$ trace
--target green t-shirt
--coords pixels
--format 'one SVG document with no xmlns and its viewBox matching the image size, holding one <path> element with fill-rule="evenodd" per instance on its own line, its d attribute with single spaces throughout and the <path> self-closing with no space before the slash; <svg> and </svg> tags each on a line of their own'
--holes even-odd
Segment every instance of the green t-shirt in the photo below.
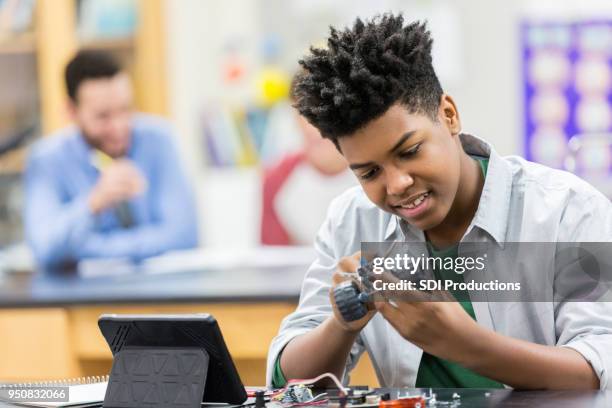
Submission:
<svg viewBox="0 0 612 408">
<path fill-rule="evenodd" d="M 287 381 L 282 371 L 280 363 L 280 359 L 282 352 L 283 351 L 280 352 L 278 356 L 275 363 L 274 369 L 272 375 L 272 387 L 275 388 L 281 388 L 285 386 L 287 382 Z"/>
<path fill-rule="evenodd" d="M 416 381 L 416 387 L 425 388 L 504 388 L 501 383 L 482 376 L 460 365 L 434 356 L 424 352 L 420 363 Z M 467 291 L 462 292 L 453 292 L 452 294 L 459 302 L 467 313 L 475 320 L 475 313 Z M 428 241 L 427 246 L 431 257 L 458 257 L 458 245 L 441 250 L 436 250 Z M 287 384 L 280 365 L 280 358 L 281 352 L 277 358 L 272 376 L 272 385 L 277 389 Z M 463 281 L 463 276 L 452 271 L 443 270 L 439 271 L 435 271 L 437 279 L 451 279 L 459 282 Z M 488 168 L 488 158 L 476 157 L 485 176 Z"/>
<path fill-rule="evenodd" d="M 424 352 L 420 363 L 416 381 L 416 387 L 429 388 L 427 387 L 440 388 L 503 388 L 503 384 L 482 376 L 456 363 L 445 360 Z M 458 244 L 441 250 L 436 250 L 428 241 L 427 245 L 430 257 L 455 258 L 458 256 Z M 451 293 L 459 302 L 466 312 L 475 320 L 475 313 L 467 291 Z M 455 273 L 454 271 L 442 269 L 433 271 L 437 279 L 447 279 L 459 282 L 463 282 L 463 275 Z M 488 159 L 484 158 L 477 158 L 484 175 L 486 176 L 488 165 Z"/>
</svg>

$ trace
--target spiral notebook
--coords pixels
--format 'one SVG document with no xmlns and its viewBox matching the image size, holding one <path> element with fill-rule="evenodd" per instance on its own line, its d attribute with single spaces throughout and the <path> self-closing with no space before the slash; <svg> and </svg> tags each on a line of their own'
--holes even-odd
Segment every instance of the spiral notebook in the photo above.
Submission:
<svg viewBox="0 0 612 408">
<path fill-rule="evenodd" d="M 101 407 L 104 399 L 108 382 L 108 376 L 93 377 L 88 377 L 64 380 L 15 384 L 0 386 L 1 388 L 22 387 L 69 387 L 69 401 L 65 402 L 17 402 L 5 400 L 0 400 L 0 407 L 2 402 L 10 403 L 16 406 L 31 407 L 57 407 L 86 408 Z"/>
</svg>

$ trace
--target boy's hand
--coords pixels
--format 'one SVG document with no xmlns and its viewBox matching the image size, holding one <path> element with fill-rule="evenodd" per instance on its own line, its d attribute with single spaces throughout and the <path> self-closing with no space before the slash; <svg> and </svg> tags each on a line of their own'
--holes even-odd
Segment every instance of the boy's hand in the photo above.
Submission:
<svg viewBox="0 0 612 408">
<path fill-rule="evenodd" d="M 477 356 L 480 337 L 479 332 L 484 329 L 473 320 L 457 301 L 427 301 L 432 298 L 420 292 L 416 292 L 409 297 L 416 300 L 404 300 L 401 295 L 392 297 L 393 301 L 378 301 L 374 303 L 376 308 L 383 316 L 398 332 L 402 337 L 416 345 L 428 353 L 438 357 L 460 363 L 471 363 Z M 388 274 L 384 274 L 383 280 L 395 282 L 396 278 Z M 442 299 L 443 294 L 438 293 L 435 298 Z M 391 297 L 389 293 L 385 293 L 387 298 Z"/>
<path fill-rule="evenodd" d="M 333 293 L 335 287 L 348 280 L 353 280 L 361 289 L 363 286 L 358 279 L 357 269 L 360 265 L 361 252 L 359 251 L 350 256 L 341 258 L 338 264 L 336 271 L 333 276 L 333 283 L 330 292 L 330 299 L 334 314 L 334 319 L 342 329 L 351 332 L 357 332 L 361 331 L 374 315 L 376 311 L 370 304 L 365 306 L 369 308 L 367 314 L 363 317 L 355 321 L 347 322 L 343 319 L 341 314 L 337 307 Z"/>
</svg>

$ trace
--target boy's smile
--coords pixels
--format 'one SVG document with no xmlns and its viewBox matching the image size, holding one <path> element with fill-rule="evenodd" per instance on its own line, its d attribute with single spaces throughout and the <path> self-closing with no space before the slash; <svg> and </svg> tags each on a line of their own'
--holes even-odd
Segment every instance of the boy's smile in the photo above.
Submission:
<svg viewBox="0 0 612 408">
<path fill-rule="evenodd" d="M 338 139 L 339 146 L 370 200 L 385 211 L 396 214 L 419 229 L 427 231 L 443 225 L 450 217 L 454 218 L 450 223 L 455 225 L 458 216 L 467 216 L 466 210 L 473 202 L 473 189 L 461 187 L 466 184 L 466 173 L 474 175 L 474 162 L 463 151 L 459 140 L 460 122 L 452 99 L 445 94 L 441 101 L 437 120 L 433 120 L 426 115 L 418 113 L 410 113 L 403 105 L 395 104 L 383 114 L 352 134 Z"/>
</svg>

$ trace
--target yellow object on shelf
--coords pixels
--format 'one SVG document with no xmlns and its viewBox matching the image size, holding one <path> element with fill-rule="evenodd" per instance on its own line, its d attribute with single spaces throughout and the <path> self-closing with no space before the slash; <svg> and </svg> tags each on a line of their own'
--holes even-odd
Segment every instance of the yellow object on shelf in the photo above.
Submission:
<svg viewBox="0 0 612 408">
<path fill-rule="evenodd" d="M 289 96 L 290 82 L 290 78 L 287 73 L 273 66 L 268 66 L 261 71 L 256 82 L 258 91 L 258 100 L 261 105 L 268 107 L 273 105 L 276 103 L 285 99 Z"/>
</svg>

